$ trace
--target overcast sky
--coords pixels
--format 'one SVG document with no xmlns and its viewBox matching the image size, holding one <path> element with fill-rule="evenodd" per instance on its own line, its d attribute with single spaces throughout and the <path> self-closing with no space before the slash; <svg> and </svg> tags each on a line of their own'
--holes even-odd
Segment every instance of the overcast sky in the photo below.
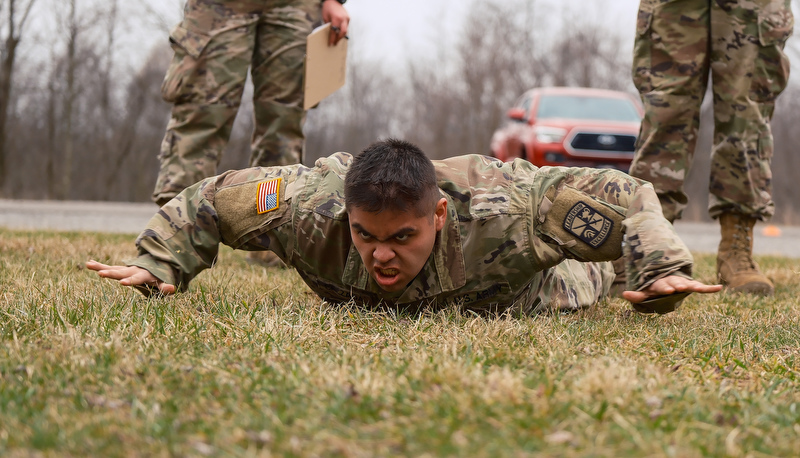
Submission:
<svg viewBox="0 0 800 458">
<path fill-rule="evenodd" d="M 395 53 L 406 55 L 413 52 L 433 53 L 435 48 L 430 44 L 445 39 L 455 40 L 470 3 L 481 0 L 347 0 L 346 7 L 350 13 L 353 24 L 355 38 L 365 42 L 368 54 L 378 56 L 382 54 L 381 50 L 390 50 L 389 56 Z M 538 20 L 558 20 L 565 11 L 579 11 L 583 9 L 609 25 L 610 30 L 630 30 L 627 34 L 633 41 L 638 0 L 615 0 L 611 1 L 585 0 L 535 0 L 536 15 Z M 441 26 L 447 33 L 442 34 L 437 31 Z"/>
</svg>

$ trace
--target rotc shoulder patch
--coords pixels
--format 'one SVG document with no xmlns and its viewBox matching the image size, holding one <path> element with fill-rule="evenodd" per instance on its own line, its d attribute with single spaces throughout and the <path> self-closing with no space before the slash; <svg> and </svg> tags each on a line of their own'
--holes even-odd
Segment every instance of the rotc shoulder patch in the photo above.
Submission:
<svg viewBox="0 0 800 458">
<path fill-rule="evenodd" d="M 612 260 L 622 255 L 623 224 L 624 216 L 608 205 L 594 199 L 587 194 L 571 186 L 564 186 L 555 197 L 545 215 L 545 219 L 536 229 L 541 236 L 554 242 L 564 251 L 581 260 L 599 261 Z"/>
<path fill-rule="evenodd" d="M 587 203 L 580 201 L 573 206 L 564 219 L 563 228 L 594 248 L 598 247 L 608 240 L 610 234 L 614 226 L 614 222 L 589 206 Z"/>
<path fill-rule="evenodd" d="M 281 178 L 275 178 L 258 184 L 257 191 L 257 214 L 263 214 L 278 209 L 279 205 L 279 194 Z"/>
</svg>

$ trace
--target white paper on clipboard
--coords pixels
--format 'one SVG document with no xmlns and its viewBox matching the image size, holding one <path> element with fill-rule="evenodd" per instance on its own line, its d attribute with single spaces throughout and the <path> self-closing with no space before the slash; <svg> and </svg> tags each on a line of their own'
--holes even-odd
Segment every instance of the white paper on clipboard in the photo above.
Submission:
<svg viewBox="0 0 800 458">
<path fill-rule="evenodd" d="M 331 94 L 344 85 L 346 74 L 347 39 L 342 39 L 334 46 L 328 46 L 331 24 L 327 23 L 313 30 L 307 39 L 304 82 L 304 109 L 308 110 L 316 105 L 323 99 Z"/>
</svg>

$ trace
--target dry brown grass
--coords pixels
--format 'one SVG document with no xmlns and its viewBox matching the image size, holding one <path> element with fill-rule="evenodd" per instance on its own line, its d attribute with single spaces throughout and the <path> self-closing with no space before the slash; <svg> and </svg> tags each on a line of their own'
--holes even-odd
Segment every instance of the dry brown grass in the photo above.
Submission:
<svg viewBox="0 0 800 458">
<path fill-rule="evenodd" d="M 131 236 L 0 231 L 0 454 L 108 455 L 469 456 L 790 456 L 800 442 L 800 313 L 799 260 L 763 258 L 760 263 L 779 286 L 774 298 L 720 295 L 690 297 L 678 312 L 658 318 L 633 314 L 622 300 L 613 300 L 577 314 L 492 319 L 452 310 L 417 315 L 326 304 L 309 291 L 294 272 L 248 266 L 242 253 L 223 249 L 217 267 L 201 275 L 186 294 L 151 301 L 81 268 L 87 258 L 117 262 L 134 255 Z M 698 278 L 713 280 L 712 257 L 698 259 Z"/>
</svg>

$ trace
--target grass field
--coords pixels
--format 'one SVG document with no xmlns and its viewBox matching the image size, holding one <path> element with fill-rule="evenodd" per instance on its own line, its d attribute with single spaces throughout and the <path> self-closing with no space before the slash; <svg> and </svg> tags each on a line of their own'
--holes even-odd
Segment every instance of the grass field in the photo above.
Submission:
<svg viewBox="0 0 800 458">
<path fill-rule="evenodd" d="M 454 310 L 416 315 L 329 305 L 310 292 L 295 272 L 249 266 L 243 253 L 223 249 L 217 266 L 198 277 L 188 292 L 166 299 L 148 299 L 82 268 L 89 258 L 117 263 L 134 255 L 133 235 L 0 231 L 0 455 L 5 456 L 530 456 L 797 456 L 800 447 L 800 259 L 759 258 L 762 267 L 777 284 L 776 296 L 767 299 L 721 294 L 689 297 L 676 313 L 659 317 L 635 314 L 622 300 L 611 300 L 592 309 L 569 315 L 552 314 L 522 318 L 486 318 Z M 697 258 L 697 278 L 713 282 L 713 256 Z"/>
</svg>

